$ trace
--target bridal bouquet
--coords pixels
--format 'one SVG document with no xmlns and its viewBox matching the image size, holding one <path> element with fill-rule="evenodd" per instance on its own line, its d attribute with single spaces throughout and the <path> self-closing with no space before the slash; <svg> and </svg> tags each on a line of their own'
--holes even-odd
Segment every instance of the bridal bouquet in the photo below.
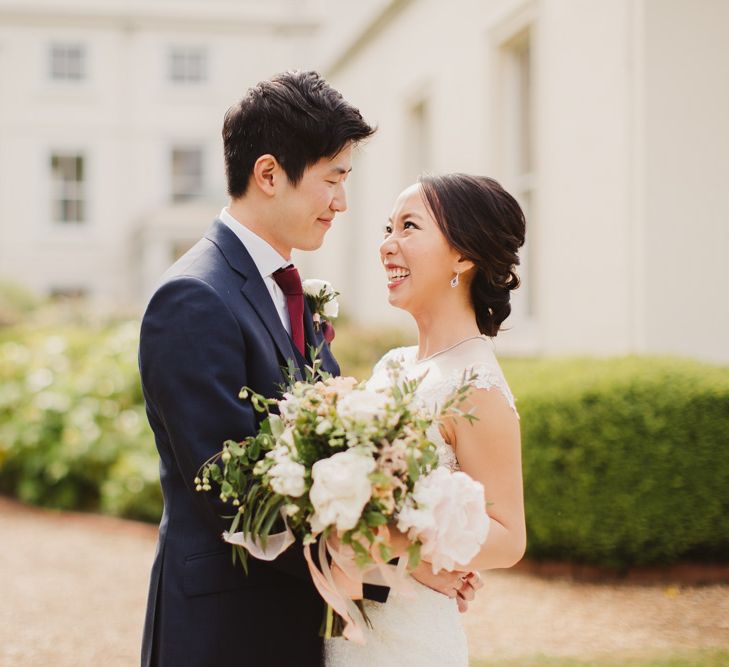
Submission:
<svg viewBox="0 0 729 667">
<path fill-rule="evenodd" d="M 415 567 L 422 556 L 432 563 L 433 571 L 455 569 L 456 564 L 471 561 L 487 537 L 489 522 L 485 509 L 483 486 L 465 474 L 438 467 L 437 449 L 426 433 L 444 417 L 458 414 L 472 420 L 476 417 L 458 407 L 469 391 L 472 378 L 466 377 L 437 411 L 427 411 L 414 397 L 422 379 L 406 380 L 398 363 L 390 363 L 391 385 L 375 392 L 347 377 L 332 377 L 320 370 L 316 361 L 304 381 L 292 382 L 280 400 L 268 399 L 244 387 L 239 397 L 251 401 L 255 409 L 266 414 L 256 435 L 239 442 L 225 441 L 223 450 L 202 466 L 195 480 L 197 491 L 211 491 L 214 482 L 222 500 L 238 509 L 225 536 L 245 567 L 248 555 L 271 561 L 300 538 L 314 584 L 328 605 L 324 636 L 332 636 L 334 612 L 343 620 L 342 635 L 359 643 L 364 643 L 361 603 L 363 583 L 385 584 L 396 591 L 406 589 L 406 567 Z M 394 526 L 409 537 L 409 548 L 396 567 L 388 564 L 393 556 L 389 529 Z M 317 548 L 318 564 L 312 559 L 312 547 Z"/>
</svg>

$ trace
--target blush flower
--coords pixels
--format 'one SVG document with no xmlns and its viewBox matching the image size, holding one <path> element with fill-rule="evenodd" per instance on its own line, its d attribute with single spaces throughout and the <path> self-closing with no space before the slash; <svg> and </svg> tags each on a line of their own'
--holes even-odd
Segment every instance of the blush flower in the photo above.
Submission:
<svg viewBox="0 0 729 667">
<path fill-rule="evenodd" d="M 477 555 L 489 532 L 490 520 L 485 510 L 484 490 L 481 484 L 462 472 L 452 472 L 444 467 L 439 467 L 416 482 L 411 500 L 401 511 L 398 518 L 398 529 L 407 533 L 411 540 L 419 539 L 422 543 L 421 556 L 432 564 L 433 574 L 441 570 L 453 571 L 460 565 L 465 565 Z"/>
<path fill-rule="evenodd" d="M 350 392 L 357 386 L 358 382 L 356 378 L 348 376 L 338 376 L 336 377 L 327 378 L 324 382 L 324 392 L 325 396 L 329 396 L 336 395 L 341 396 Z"/>
</svg>

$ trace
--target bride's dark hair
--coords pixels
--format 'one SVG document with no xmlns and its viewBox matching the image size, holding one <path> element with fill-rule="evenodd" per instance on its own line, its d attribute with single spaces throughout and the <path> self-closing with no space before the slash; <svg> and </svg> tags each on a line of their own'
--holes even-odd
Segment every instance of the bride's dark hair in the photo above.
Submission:
<svg viewBox="0 0 729 667">
<path fill-rule="evenodd" d="M 494 180 L 487 177 L 455 173 L 438 176 L 422 176 L 419 181 L 428 206 L 449 244 L 475 265 L 470 291 L 479 330 L 489 336 L 496 336 L 502 323 L 511 313 L 510 293 L 521 284 L 514 268 L 519 262 L 518 250 L 524 244 L 526 223 L 524 214 L 515 199 Z"/>
</svg>

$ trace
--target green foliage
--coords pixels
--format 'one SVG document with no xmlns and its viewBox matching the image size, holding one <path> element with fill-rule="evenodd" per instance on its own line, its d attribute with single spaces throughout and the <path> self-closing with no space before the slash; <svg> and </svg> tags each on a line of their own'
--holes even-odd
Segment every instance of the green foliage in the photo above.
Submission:
<svg viewBox="0 0 729 667">
<path fill-rule="evenodd" d="M 136 362 L 138 326 L 134 321 L 105 327 L 60 326 L 5 330 L 0 338 L 0 491 L 14 495 L 26 502 L 64 509 L 93 510 L 147 520 L 159 519 L 161 508 L 157 456 L 144 411 Z"/>
<path fill-rule="evenodd" d="M 619 567 L 671 563 L 682 559 L 727 561 L 729 554 L 729 370 L 686 360 L 629 357 L 620 359 L 516 360 L 503 363 L 521 414 L 525 495 L 529 541 L 527 555 L 537 559 L 566 560 Z"/>
</svg>

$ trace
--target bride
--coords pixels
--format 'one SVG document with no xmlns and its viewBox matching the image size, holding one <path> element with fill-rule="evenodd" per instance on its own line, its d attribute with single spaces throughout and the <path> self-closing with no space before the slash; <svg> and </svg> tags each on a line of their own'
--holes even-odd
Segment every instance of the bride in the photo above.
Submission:
<svg viewBox="0 0 729 667">
<path fill-rule="evenodd" d="M 480 584 L 476 571 L 510 567 L 521 559 L 526 543 L 518 417 L 513 398 L 493 351 L 492 340 L 510 312 L 510 292 L 519 285 L 514 269 L 525 234 L 525 219 L 517 202 L 494 181 L 486 177 L 452 174 L 438 177 L 425 177 L 399 194 L 379 252 L 388 278 L 389 303 L 410 313 L 418 326 L 418 346 L 390 350 L 377 364 L 367 385 L 375 389 L 388 383 L 387 363 L 396 358 L 403 364 L 407 377 L 424 377 L 417 396 L 429 406 L 443 400 L 469 369 L 477 378 L 464 408 L 472 407 L 478 420 L 471 424 L 460 418 L 448 419 L 430 434 L 439 451 L 440 465 L 462 470 L 484 485 L 491 525 L 486 542 L 471 562 L 459 564 L 459 571 L 433 573 L 430 564 L 424 561 L 412 573 L 416 598 L 391 595 L 387 603 L 363 602 L 373 626 L 363 647 L 338 637 L 325 642 L 326 667 L 413 666 L 421 667 L 468 666 L 467 641 L 458 615 Z M 396 552 L 404 553 L 407 542 L 403 535 L 395 535 Z"/>
</svg>

